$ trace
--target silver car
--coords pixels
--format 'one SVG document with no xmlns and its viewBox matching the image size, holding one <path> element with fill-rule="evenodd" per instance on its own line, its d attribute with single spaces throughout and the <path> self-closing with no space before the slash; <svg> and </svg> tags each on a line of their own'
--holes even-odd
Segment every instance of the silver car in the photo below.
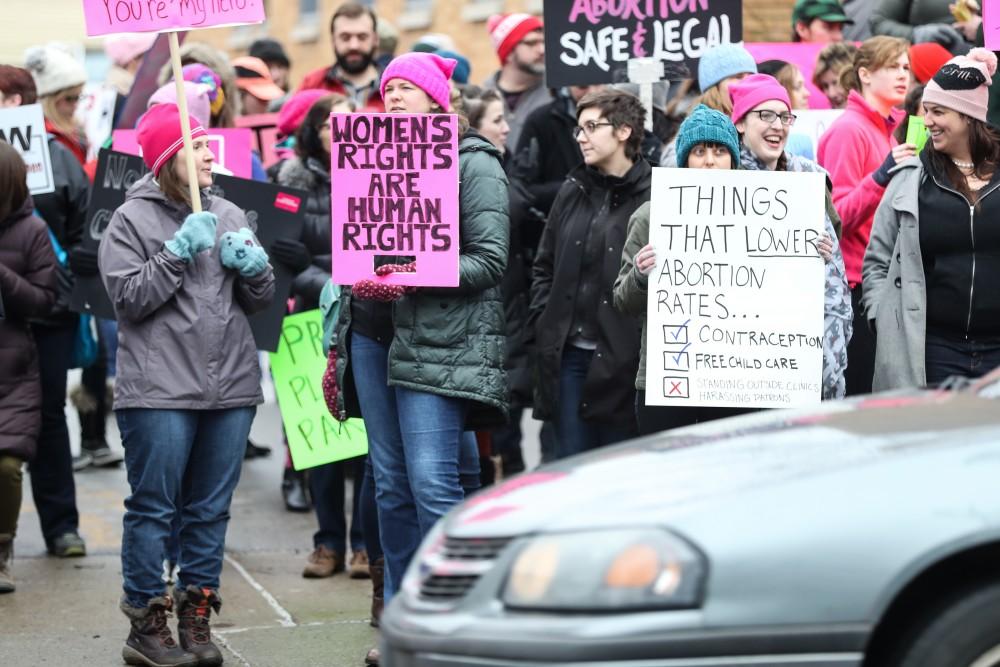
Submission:
<svg viewBox="0 0 1000 667">
<path fill-rule="evenodd" d="M 619 667 L 729 667 L 759 665 L 790 667 L 1000 667 L 1000 374 L 961 389 L 885 394 L 826 404 L 809 411 L 765 412 L 678 430 L 586 454 L 510 480 L 469 500 L 449 514 L 424 541 L 382 622 L 382 664 L 391 667 L 509 667 L 546 664 Z"/>
</svg>

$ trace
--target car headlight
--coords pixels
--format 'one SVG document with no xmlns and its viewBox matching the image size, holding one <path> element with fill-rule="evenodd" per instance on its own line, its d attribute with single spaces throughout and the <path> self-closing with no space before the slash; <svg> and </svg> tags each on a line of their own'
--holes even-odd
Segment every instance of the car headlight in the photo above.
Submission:
<svg viewBox="0 0 1000 667">
<path fill-rule="evenodd" d="M 679 537 L 660 528 L 622 529 L 542 535 L 527 540 L 515 557 L 503 590 L 503 602 L 509 607 L 536 610 L 602 611 L 615 610 L 693 608 L 700 605 L 708 565 L 699 551 Z"/>
</svg>

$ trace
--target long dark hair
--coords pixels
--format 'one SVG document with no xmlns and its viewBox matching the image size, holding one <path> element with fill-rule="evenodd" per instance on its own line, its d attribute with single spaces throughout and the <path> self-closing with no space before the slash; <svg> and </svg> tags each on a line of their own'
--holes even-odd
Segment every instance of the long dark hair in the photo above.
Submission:
<svg viewBox="0 0 1000 667">
<path fill-rule="evenodd" d="M 27 169 L 21 156 L 10 144 L 0 141 L 0 222 L 6 220 L 23 206 L 29 195 L 26 183 Z"/>
<path fill-rule="evenodd" d="M 981 180 L 989 180 L 1000 164 L 1000 132 L 983 121 L 962 115 L 969 123 L 969 145 L 971 161 L 974 166 L 972 175 Z M 971 202 L 976 202 L 976 193 L 969 188 L 965 177 L 954 163 L 950 156 L 935 149 L 932 142 L 929 140 L 925 148 L 932 170 L 937 173 L 946 175 L 957 190 Z"/>
</svg>

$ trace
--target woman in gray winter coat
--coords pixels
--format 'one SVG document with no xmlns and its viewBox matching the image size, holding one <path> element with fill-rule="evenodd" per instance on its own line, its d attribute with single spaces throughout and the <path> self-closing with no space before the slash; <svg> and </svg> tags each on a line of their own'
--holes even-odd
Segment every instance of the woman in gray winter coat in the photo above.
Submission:
<svg viewBox="0 0 1000 667">
<path fill-rule="evenodd" d="M 874 390 L 937 385 L 951 376 L 978 378 L 1000 365 L 1000 235 L 996 228 L 1000 215 L 1000 132 L 986 124 L 988 87 L 997 68 L 997 56 L 983 49 L 973 49 L 968 56 L 954 58 L 943 66 L 925 88 L 923 103 L 930 140 L 919 158 L 899 165 L 878 209 L 863 264 L 864 308 L 876 334 Z"/>
<path fill-rule="evenodd" d="M 39 367 L 39 354 L 27 319 L 47 314 L 56 301 L 56 262 L 44 221 L 33 215 L 33 202 L 26 185 L 27 168 L 17 152 L 10 144 L 0 142 L 0 453 L 0 593 L 12 592 L 15 587 L 11 571 L 13 544 L 21 502 L 22 464 L 34 457 L 41 421 L 42 394 Z"/>
<path fill-rule="evenodd" d="M 263 402 L 256 351 L 247 316 L 266 307 L 274 295 L 274 277 L 268 259 L 238 206 L 201 192 L 202 213 L 193 213 L 188 197 L 188 178 L 196 178 L 200 189 L 211 185 L 212 156 L 204 129 L 191 119 L 196 174 L 189 176 L 181 141 L 180 114 L 175 104 L 156 105 L 138 123 L 138 137 L 145 161 L 152 171 L 134 184 L 112 217 L 99 246 L 99 268 L 119 322 L 118 372 L 114 400 L 131 492 L 127 499 L 121 552 L 124 586 L 121 607 L 133 626 L 122 653 L 129 664 L 186 665 L 218 665 L 223 656 L 211 641 L 209 617 L 222 606 L 218 591 L 229 508 L 257 404 Z M 175 642 L 165 621 L 173 604 L 162 579 L 162 559 L 174 516 L 180 514 L 178 580 L 175 590 L 180 646 Z"/>
</svg>

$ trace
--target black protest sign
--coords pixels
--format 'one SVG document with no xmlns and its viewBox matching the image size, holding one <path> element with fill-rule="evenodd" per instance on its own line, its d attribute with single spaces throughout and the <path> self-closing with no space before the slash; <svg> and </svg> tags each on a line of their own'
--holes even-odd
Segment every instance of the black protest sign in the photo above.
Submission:
<svg viewBox="0 0 1000 667">
<path fill-rule="evenodd" d="M 99 154 L 98 164 L 87 212 L 84 234 L 81 244 L 82 248 L 96 252 L 104 232 L 115 210 L 124 203 L 127 190 L 148 171 L 141 157 L 102 149 Z M 76 312 L 87 313 L 106 319 L 116 319 L 115 313 L 100 276 L 84 277 L 76 277 L 69 307 Z"/>
<path fill-rule="evenodd" d="M 331 114 L 331 201 L 333 244 L 333 281 L 349 285 L 364 279 L 372 279 L 376 258 L 391 256 L 402 262 L 415 260 L 416 272 L 391 274 L 383 282 L 401 285 L 451 287 L 458 286 L 459 236 L 457 120 L 454 114 Z"/>
<path fill-rule="evenodd" d="M 270 253 L 271 245 L 280 238 L 299 240 L 301 236 L 305 212 L 304 206 L 308 193 L 294 189 L 230 176 L 216 175 L 214 179 L 213 194 L 222 197 L 243 209 L 262 246 Z M 271 264 L 274 270 L 276 283 L 275 297 L 268 308 L 248 317 L 258 349 L 274 352 L 278 347 L 284 317 L 295 274 L 284 265 L 272 259 Z"/>
<path fill-rule="evenodd" d="M 742 41 L 742 0 L 545 0 L 544 17 L 546 48 L 546 85 L 552 87 L 627 82 L 627 61 L 636 58 L 652 58 L 670 63 L 684 63 L 693 73 L 702 54 L 720 44 Z"/>
</svg>

